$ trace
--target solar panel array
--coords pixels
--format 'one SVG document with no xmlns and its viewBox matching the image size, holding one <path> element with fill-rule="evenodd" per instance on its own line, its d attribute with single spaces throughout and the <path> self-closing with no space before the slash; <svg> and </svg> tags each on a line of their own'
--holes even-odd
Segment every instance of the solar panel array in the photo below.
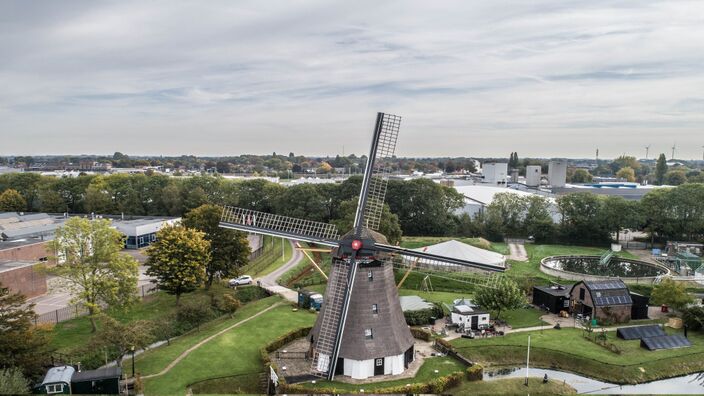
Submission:
<svg viewBox="0 0 704 396">
<path fill-rule="evenodd" d="M 690 341 L 682 335 L 665 335 L 661 336 L 649 337 L 641 339 L 641 346 L 646 348 L 650 350 L 669 349 L 688 347 L 692 346 L 691 345 Z"/>
<path fill-rule="evenodd" d="M 626 287 L 622 280 L 607 280 L 605 281 L 587 281 L 583 282 L 588 286 L 589 289 L 594 290 L 604 290 L 625 289 Z"/>
<path fill-rule="evenodd" d="M 618 305 L 631 304 L 633 303 L 631 298 L 627 291 L 624 291 L 624 293 L 619 295 L 610 295 L 597 297 L 595 293 L 592 296 L 595 305 L 599 306 Z"/>
<path fill-rule="evenodd" d="M 658 325 L 643 325 L 645 326 L 623 327 L 617 329 L 617 336 L 625 340 L 631 340 L 666 335 L 663 329 Z"/>
</svg>

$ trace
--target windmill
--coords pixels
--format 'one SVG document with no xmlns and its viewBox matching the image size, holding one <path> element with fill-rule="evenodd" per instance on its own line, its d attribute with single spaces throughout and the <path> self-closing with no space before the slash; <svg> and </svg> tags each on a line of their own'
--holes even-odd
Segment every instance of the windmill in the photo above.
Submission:
<svg viewBox="0 0 704 396">
<path fill-rule="evenodd" d="M 377 232 L 380 224 L 388 180 L 386 160 L 394 154 L 401 118 L 392 114 L 377 113 L 370 153 L 366 165 L 352 230 L 340 237 L 335 225 L 233 207 L 224 207 L 220 227 L 302 241 L 332 248 L 332 262 L 322 308 L 309 337 L 313 354 L 311 368 L 312 374 L 332 380 L 338 373 L 362 380 L 374 375 L 401 374 L 414 359 L 414 340 L 406 323 L 400 304 L 394 276 L 394 268 L 403 268 L 449 275 L 447 273 L 468 273 L 467 281 L 487 287 L 499 287 L 499 276 L 486 276 L 503 272 L 504 267 L 480 263 L 389 245 L 385 236 Z"/>
</svg>

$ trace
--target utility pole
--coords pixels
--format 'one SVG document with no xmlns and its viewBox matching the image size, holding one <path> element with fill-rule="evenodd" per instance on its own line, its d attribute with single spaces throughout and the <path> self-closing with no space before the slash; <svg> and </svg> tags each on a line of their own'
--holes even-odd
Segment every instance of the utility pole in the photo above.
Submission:
<svg viewBox="0 0 704 396">
<path fill-rule="evenodd" d="M 674 160 L 675 158 L 675 154 L 676 144 L 673 144 L 672 149 L 672 155 L 671 159 Z"/>
<path fill-rule="evenodd" d="M 525 386 L 528 386 L 529 372 L 529 363 L 530 349 L 531 337 L 529 334 L 528 339 L 527 357 L 526 360 L 526 369 Z"/>
<path fill-rule="evenodd" d="M 645 159 L 648 160 L 649 152 L 650 145 L 646 145 L 648 146 L 645 146 L 646 152 Z"/>
</svg>

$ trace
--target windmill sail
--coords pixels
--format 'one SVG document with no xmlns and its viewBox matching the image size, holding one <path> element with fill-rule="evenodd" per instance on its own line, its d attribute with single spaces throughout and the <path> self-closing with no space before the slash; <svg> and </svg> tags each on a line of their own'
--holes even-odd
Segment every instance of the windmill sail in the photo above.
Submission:
<svg viewBox="0 0 704 396">
<path fill-rule="evenodd" d="M 400 256 L 404 261 L 413 262 L 418 258 L 418 266 L 454 272 L 478 270 L 494 272 L 501 272 L 505 271 L 505 267 L 501 266 L 475 262 L 451 257 L 443 256 L 425 252 L 388 245 L 380 244 L 374 246 L 380 251 Z"/>
<path fill-rule="evenodd" d="M 338 247 L 339 232 L 333 224 L 324 223 L 278 215 L 235 207 L 225 206 L 222 215 L 219 225 L 223 227 L 248 232 L 281 237 L 304 242 L 310 242 L 333 247 Z"/>
</svg>

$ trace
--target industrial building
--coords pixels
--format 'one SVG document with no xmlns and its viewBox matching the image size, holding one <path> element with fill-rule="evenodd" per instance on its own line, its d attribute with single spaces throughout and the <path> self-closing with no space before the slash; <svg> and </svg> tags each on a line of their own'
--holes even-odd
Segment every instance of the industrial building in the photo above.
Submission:
<svg viewBox="0 0 704 396">
<path fill-rule="evenodd" d="M 567 170 L 567 161 L 563 160 L 553 160 L 549 162 L 548 175 L 548 181 L 550 185 L 554 188 L 560 188 L 566 186 Z"/>
<path fill-rule="evenodd" d="M 542 167 L 539 165 L 526 165 L 526 171 L 525 182 L 526 186 L 536 188 L 541 185 L 542 173 Z"/>
<path fill-rule="evenodd" d="M 484 185 L 455 185 L 455 190 L 464 196 L 465 200 L 463 207 L 457 210 L 456 214 L 460 215 L 466 213 L 471 217 L 475 217 L 479 214 L 484 212 L 486 208 L 492 203 L 496 195 L 500 193 L 507 193 L 514 194 L 525 197 L 536 195 L 546 196 L 551 202 L 550 209 L 551 217 L 555 223 L 559 222 L 561 218 L 558 208 L 553 198 L 540 191 L 535 190 L 535 192 L 520 190 L 512 188 Z"/>
<path fill-rule="evenodd" d="M 495 185 L 505 186 L 507 184 L 508 168 L 508 163 L 500 163 L 492 162 L 490 163 L 485 163 L 482 167 L 483 183 Z"/>
<path fill-rule="evenodd" d="M 0 260 L 0 283 L 3 287 L 7 287 L 11 293 L 19 293 L 28 298 L 39 296 L 47 292 L 47 288 L 46 275 L 35 267 L 41 264 L 36 261 L 18 261 Z"/>
<path fill-rule="evenodd" d="M 130 249 L 139 249 L 148 246 L 156 240 L 156 232 L 166 225 L 173 225 L 182 219 L 173 217 L 169 218 L 163 217 L 141 217 L 130 220 L 114 219 L 112 222 L 113 226 L 119 231 L 126 236 L 125 248 Z"/>
</svg>

